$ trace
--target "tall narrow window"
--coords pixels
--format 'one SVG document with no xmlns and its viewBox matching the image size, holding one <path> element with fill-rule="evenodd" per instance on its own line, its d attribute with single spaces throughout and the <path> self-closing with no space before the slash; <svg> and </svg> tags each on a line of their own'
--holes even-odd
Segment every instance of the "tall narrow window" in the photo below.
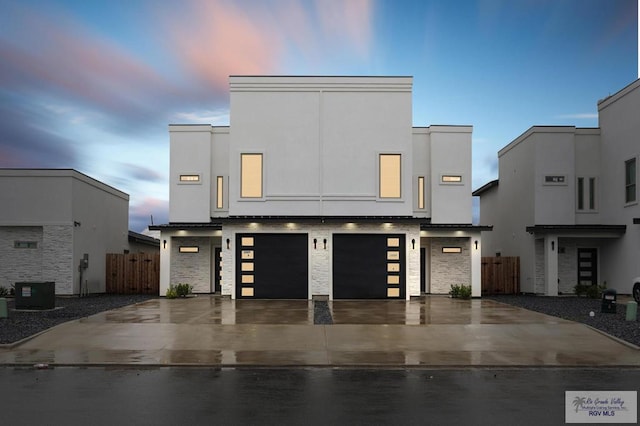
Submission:
<svg viewBox="0 0 640 426">
<path fill-rule="evenodd" d="M 580 176 L 577 180 L 577 198 L 578 210 L 583 210 L 584 208 L 584 178 Z"/>
<path fill-rule="evenodd" d="M 636 202 L 636 158 L 625 161 L 625 202 L 627 203 Z"/>
<path fill-rule="evenodd" d="M 261 198 L 263 195 L 262 182 L 263 154 L 241 154 L 241 198 Z"/>
<path fill-rule="evenodd" d="M 591 210 L 595 210 L 595 189 L 596 179 L 592 177 L 593 178 L 589 178 L 589 209 Z"/>
<path fill-rule="evenodd" d="M 224 204 L 223 205 L 224 196 L 223 185 L 224 181 L 223 176 L 217 176 L 216 185 L 216 208 L 218 209 L 222 209 Z"/>
<path fill-rule="evenodd" d="M 379 198 L 401 198 L 401 154 L 379 154 Z"/>
<path fill-rule="evenodd" d="M 418 209 L 424 209 L 425 207 L 425 190 L 424 177 L 420 176 L 422 177 L 418 177 Z"/>
</svg>

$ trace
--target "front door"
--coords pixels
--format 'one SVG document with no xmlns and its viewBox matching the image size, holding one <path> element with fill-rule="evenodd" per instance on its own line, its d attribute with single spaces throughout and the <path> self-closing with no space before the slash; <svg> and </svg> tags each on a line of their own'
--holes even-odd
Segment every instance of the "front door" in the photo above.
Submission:
<svg viewBox="0 0 640 426">
<path fill-rule="evenodd" d="M 597 248 L 578 248 L 578 269 L 577 267 L 578 275 L 578 283 L 582 285 L 596 285 L 598 280 L 597 261 Z"/>
<path fill-rule="evenodd" d="M 221 293 L 221 284 L 222 264 L 221 247 L 215 247 L 214 254 L 214 293 Z"/>
</svg>

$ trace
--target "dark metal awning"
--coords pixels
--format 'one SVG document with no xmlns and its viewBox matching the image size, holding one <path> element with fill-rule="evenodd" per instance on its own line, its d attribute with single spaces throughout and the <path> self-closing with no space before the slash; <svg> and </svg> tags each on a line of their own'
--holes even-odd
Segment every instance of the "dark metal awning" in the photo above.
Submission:
<svg viewBox="0 0 640 426">
<path fill-rule="evenodd" d="M 588 237 L 613 238 L 617 238 L 623 235 L 626 231 L 626 225 L 580 224 L 582 225 L 536 225 L 526 227 L 526 231 L 531 234 L 539 235 L 556 234 L 566 237 L 572 237 L 583 238 Z"/>
<path fill-rule="evenodd" d="M 158 230 L 162 231 L 171 230 L 222 230 L 222 223 L 206 222 L 208 223 L 173 223 L 158 225 L 150 225 L 148 230 Z"/>
</svg>

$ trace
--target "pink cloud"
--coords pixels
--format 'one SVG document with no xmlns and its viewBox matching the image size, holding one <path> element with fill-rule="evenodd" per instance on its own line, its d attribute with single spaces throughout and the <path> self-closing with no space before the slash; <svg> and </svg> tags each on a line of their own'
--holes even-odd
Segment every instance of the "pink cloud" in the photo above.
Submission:
<svg viewBox="0 0 640 426">
<path fill-rule="evenodd" d="M 7 86 L 22 86 L 30 90 L 37 90 L 80 101 L 99 110 L 110 112 L 126 112 L 145 110 L 151 98 L 161 96 L 171 90 L 172 85 L 154 70 L 115 44 L 95 35 L 87 29 L 59 14 L 35 12 L 31 10 L 27 13 L 15 13 L 15 19 L 19 21 L 14 30 L 20 33 L 10 33 L 0 43 L 0 53 L 5 64 L 0 71 L 0 84 Z"/>
<path fill-rule="evenodd" d="M 261 74 L 270 73 L 277 69 L 278 60 L 282 54 L 282 45 L 277 31 L 245 12 L 232 3 L 202 0 L 191 3 L 191 8 L 178 15 L 171 16 L 169 32 L 174 53 L 186 69 L 215 90 L 227 91 L 229 74 Z"/>
</svg>

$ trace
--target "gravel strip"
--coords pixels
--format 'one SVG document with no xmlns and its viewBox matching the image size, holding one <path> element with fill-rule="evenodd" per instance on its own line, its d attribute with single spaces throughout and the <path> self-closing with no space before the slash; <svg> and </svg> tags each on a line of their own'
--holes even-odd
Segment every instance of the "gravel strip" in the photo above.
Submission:
<svg viewBox="0 0 640 426">
<path fill-rule="evenodd" d="M 577 322 L 583 323 L 640 347 L 640 321 L 626 321 L 626 304 L 618 303 L 615 313 L 601 313 L 601 299 L 594 299 L 570 296 L 556 297 L 524 295 L 516 296 L 487 296 L 482 298 L 505 303 L 534 311 Z M 593 310 L 594 317 L 589 316 Z"/>
<path fill-rule="evenodd" d="M 324 301 L 320 301 L 316 300 L 314 303 L 314 325 L 329 325 L 333 324 L 332 316 L 328 304 L 328 302 Z"/>
<path fill-rule="evenodd" d="M 14 311 L 15 304 L 13 298 L 7 298 L 8 318 L 0 318 L 0 344 L 7 344 L 12 343 L 45 330 L 61 323 L 90 316 L 97 313 L 137 303 L 157 297 L 149 295 L 92 295 L 84 297 L 56 297 L 55 304 L 56 309 L 43 311 Z"/>
</svg>

